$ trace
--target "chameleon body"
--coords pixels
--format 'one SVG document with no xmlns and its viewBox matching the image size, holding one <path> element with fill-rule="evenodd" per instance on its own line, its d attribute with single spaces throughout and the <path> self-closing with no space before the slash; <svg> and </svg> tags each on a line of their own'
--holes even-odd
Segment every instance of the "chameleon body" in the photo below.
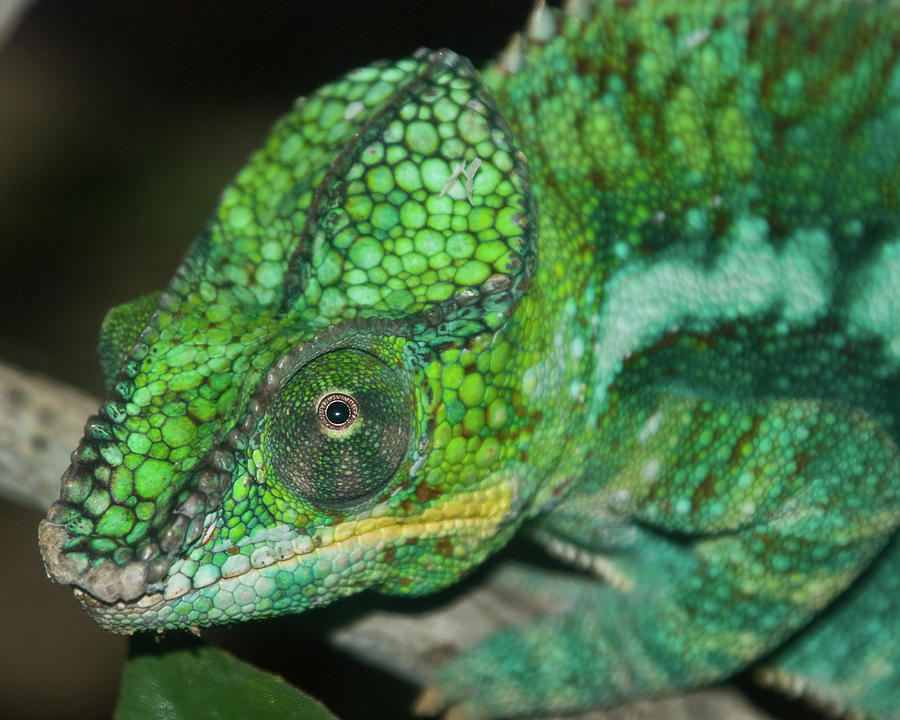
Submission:
<svg viewBox="0 0 900 720">
<path fill-rule="evenodd" d="M 100 337 L 110 398 L 90 421 L 39 537 L 50 576 L 70 585 L 101 626 L 116 632 L 203 626 L 302 611 L 367 588 L 394 594 L 423 594 L 447 586 L 503 546 L 516 531 L 531 532 L 559 554 L 580 558 L 604 576 L 531 570 L 527 580 L 564 597 L 566 608 L 534 624 L 501 631 L 451 663 L 437 682 L 443 699 L 490 717 L 601 707 L 710 682 L 763 658 L 773 678 L 836 706 L 881 718 L 900 717 L 900 548 L 893 534 L 900 519 L 900 320 L 900 16 L 894 3 L 818 2 L 571 2 L 561 12 L 538 5 L 526 31 L 480 75 L 461 57 L 444 50 L 360 69 L 298 101 L 236 178 L 165 291 L 111 310 Z"/>
</svg>

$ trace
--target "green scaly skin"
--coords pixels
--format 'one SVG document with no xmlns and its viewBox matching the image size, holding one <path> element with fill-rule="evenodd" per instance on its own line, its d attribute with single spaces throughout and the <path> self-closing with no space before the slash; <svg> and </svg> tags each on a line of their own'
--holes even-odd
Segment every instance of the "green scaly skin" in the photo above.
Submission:
<svg viewBox="0 0 900 720">
<path fill-rule="evenodd" d="M 525 34 L 479 76 L 463 58 L 442 50 L 358 70 L 298 102 L 224 193 L 221 204 L 164 292 L 111 310 L 100 339 L 110 398 L 90 421 L 39 537 L 48 573 L 71 586 L 98 623 L 114 632 L 205 626 L 302 611 L 367 588 L 394 594 L 422 594 L 449 585 L 504 545 L 517 529 L 534 533 L 554 552 L 580 557 L 611 581 L 535 570 L 528 581 L 566 593 L 566 611 L 493 636 L 449 665 L 438 683 L 444 700 L 489 717 L 596 708 L 707 683 L 764 658 L 774 682 L 800 683 L 810 695 L 880 718 L 900 717 L 900 546 L 892 538 L 900 517 L 900 321 L 900 9 L 890 2 L 659 2 L 569 4 L 564 12 L 538 7 Z"/>
</svg>

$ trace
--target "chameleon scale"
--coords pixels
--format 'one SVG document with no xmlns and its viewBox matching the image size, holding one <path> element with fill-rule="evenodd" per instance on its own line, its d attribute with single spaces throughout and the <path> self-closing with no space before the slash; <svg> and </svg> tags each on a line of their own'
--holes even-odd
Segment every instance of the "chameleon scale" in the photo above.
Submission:
<svg viewBox="0 0 900 720">
<path fill-rule="evenodd" d="M 109 399 L 89 423 L 39 537 L 46 566 L 55 581 L 71 584 L 88 612 L 113 632 L 201 626 L 297 612 L 367 588 L 395 594 L 424 594 L 448 585 L 497 550 L 519 529 L 602 560 L 612 582 L 533 570 L 533 582 L 566 587 L 569 609 L 529 626 L 502 631 L 451 663 L 439 681 L 441 698 L 487 716 L 525 715 L 605 706 L 713 681 L 763 657 L 773 682 L 801 685 L 813 698 L 883 718 L 896 717 L 900 703 L 898 555 L 894 534 L 900 515 L 897 409 L 900 359 L 900 17 L 893 3 L 658 2 L 569 4 L 561 12 L 538 5 L 526 29 L 481 75 L 452 51 L 421 51 L 411 58 L 364 67 L 299 100 L 224 193 L 220 205 L 164 291 L 110 310 L 100 336 Z"/>
</svg>

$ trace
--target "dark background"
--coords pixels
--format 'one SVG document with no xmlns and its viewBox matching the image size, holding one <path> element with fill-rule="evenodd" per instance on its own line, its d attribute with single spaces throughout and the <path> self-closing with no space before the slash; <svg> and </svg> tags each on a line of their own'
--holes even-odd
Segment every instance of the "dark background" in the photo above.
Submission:
<svg viewBox="0 0 900 720">
<path fill-rule="evenodd" d="M 531 2 L 387 2 L 383 1 L 287 2 L 59 0 L 33 3 L 0 54 L 0 359 L 101 395 L 102 384 L 95 353 L 98 326 L 109 306 L 164 286 L 186 248 L 214 208 L 220 191 L 295 97 L 376 58 L 406 56 L 420 46 L 453 48 L 481 65 L 502 48 L 511 33 L 522 26 Z M 0 500 L 0 718 L 103 718 L 111 715 L 126 641 L 103 633 L 80 612 L 68 589 L 51 585 L 43 577 L 35 540 L 39 513 L 18 510 Z M 319 697 L 345 718 L 402 717 L 416 690 L 327 649 L 318 639 L 272 621 L 227 630 L 227 641 L 240 645 L 251 661 L 281 673 Z"/>
</svg>

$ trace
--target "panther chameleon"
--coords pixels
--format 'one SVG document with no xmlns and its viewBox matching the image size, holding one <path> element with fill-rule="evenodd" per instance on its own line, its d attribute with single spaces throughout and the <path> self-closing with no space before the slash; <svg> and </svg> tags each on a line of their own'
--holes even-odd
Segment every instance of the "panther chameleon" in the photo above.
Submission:
<svg viewBox="0 0 900 720">
<path fill-rule="evenodd" d="M 559 10 L 537 4 L 525 30 L 479 74 L 465 58 L 445 49 L 360 68 L 298 100 L 235 179 L 164 290 L 112 309 L 103 323 L 100 350 L 109 398 L 88 421 L 55 503 L 39 530 L 48 575 L 68 585 L 99 624 L 114 632 L 199 627 L 303 611 L 365 589 L 415 596 L 447 587 L 521 533 L 538 538 L 553 554 L 578 558 L 592 573 L 533 568 L 531 580 L 565 597 L 567 607 L 536 622 L 499 631 L 448 664 L 430 693 L 432 709 L 450 707 L 483 718 L 598 708 L 709 683 L 762 659 L 777 677 L 823 702 L 881 719 L 900 716 L 900 424 L 900 8 L 895 1 L 735 0 L 572 0 Z"/>
</svg>

